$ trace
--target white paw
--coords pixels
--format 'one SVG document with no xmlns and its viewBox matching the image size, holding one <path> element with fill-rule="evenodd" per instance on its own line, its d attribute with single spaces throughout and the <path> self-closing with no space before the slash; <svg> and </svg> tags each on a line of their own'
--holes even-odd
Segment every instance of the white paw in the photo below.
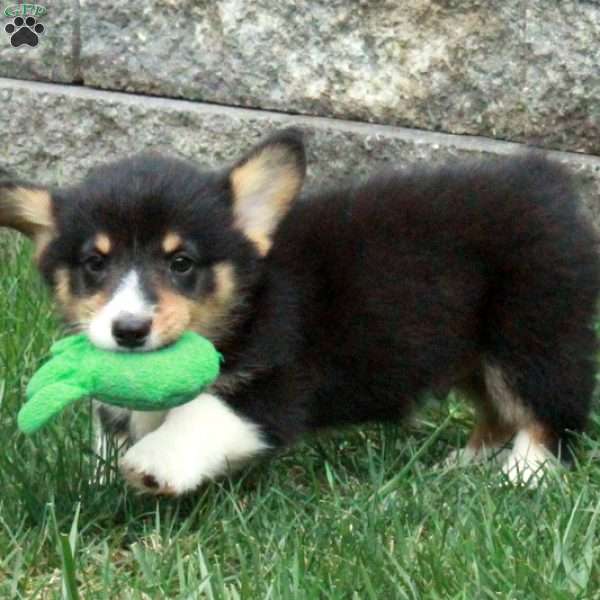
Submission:
<svg viewBox="0 0 600 600">
<path fill-rule="evenodd" d="M 150 494 L 176 496 L 192 491 L 206 481 L 224 474 L 230 467 L 239 465 L 267 448 L 256 425 L 239 417 L 227 404 L 214 395 L 203 394 L 194 400 L 169 411 L 162 425 L 144 437 L 128 450 L 120 462 L 120 468 L 126 480 L 135 488 Z"/>
<path fill-rule="evenodd" d="M 536 488 L 542 483 L 547 472 L 556 466 L 556 460 L 549 450 L 540 444 L 533 441 L 526 431 L 522 431 L 517 434 L 514 443 L 513 450 L 503 464 L 502 470 L 509 482 L 515 485 L 522 485 L 531 488 Z"/>
<path fill-rule="evenodd" d="M 192 490 L 201 484 L 202 476 L 194 467 L 190 453 L 193 449 L 184 447 L 169 435 L 158 430 L 149 434 L 129 449 L 120 461 L 119 465 L 122 473 L 127 482 L 135 488 L 147 493 L 176 496 Z"/>
<path fill-rule="evenodd" d="M 534 489 L 542 483 L 545 475 L 552 466 L 551 458 L 545 458 L 541 460 L 536 457 L 525 457 L 516 455 L 513 453 L 507 459 L 502 467 L 502 471 L 505 475 L 511 484 L 525 486 Z"/>
</svg>

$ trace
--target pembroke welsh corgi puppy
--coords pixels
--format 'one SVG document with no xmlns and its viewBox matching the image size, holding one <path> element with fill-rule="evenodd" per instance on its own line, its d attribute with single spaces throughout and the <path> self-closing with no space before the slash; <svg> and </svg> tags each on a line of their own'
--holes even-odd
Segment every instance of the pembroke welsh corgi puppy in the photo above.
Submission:
<svg viewBox="0 0 600 600">
<path fill-rule="evenodd" d="M 88 334 L 94 345 L 117 351 L 149 351 L 174 341 L 188 329 L 210 338 L 225 358 L 220 379 L 195 400 L 165 413 L 140 413 L 99 406 L 101 425 L 127 441 L 120 468 L 130 484 L 149 493 L 180 495 L 225 472 L 229 467 L 292 442 L 308 431 L 376 420 L 397 420 L 409 413 L 429 391 L 442 396 L 453 388 L 464 391 L 477 407 L 478 421 L 462 457 L 475 460 L 513 440 L 513 446 L 502 467 L 511 480 L 534 482 L 571 434 L 584 428 L 594 387 L 596 342 L 593 327 L 600 287 L 597 236 L 582 212 L 571 177 L 563 167 L 537 155 L 462 162 L 439 168 L 422 165 L 410 170 L 389 169 L 361 183 L 350 183 L 301 195 L 306 165 L 302 133 L 288 128 L 263 141 L 231 168 L 205 172 L 190 162 L 149 153 L 97 167 L 80 183 L 52 190 L 10 178 L 6 173 L 0 178 L 0 225 L 16 228 L 34 240 L 38 267 L 51 288 L 68 324 Z"/>
</svg>

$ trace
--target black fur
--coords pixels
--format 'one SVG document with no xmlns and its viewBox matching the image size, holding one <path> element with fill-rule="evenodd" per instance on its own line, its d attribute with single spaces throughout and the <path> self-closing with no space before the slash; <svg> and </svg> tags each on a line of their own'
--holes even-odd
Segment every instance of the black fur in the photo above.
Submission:
<svg viewBox="0 0 600 600">
<path fill-rule="evenodd" d="M 254 315 L 237 338 L 237 348 L 226 356 L 228 368 L 255 371 L 259 365 L 261 374 L 249 385 L 226 398 L 236 409 L 262 425 L 276 442 L 286 443 L 305 431 L 347 423 L 400 418 L 429 390 L 447 390 L 485 363 L 501 366 L 511 388 L 540 422 L 558 436 L 584 428 L 594 385 L 596 340 L 592 328 L 600 287 L 597 236 L 579 211 L 579 202 L 570 177 L 562 167 L 536 155 L 511 158 L 455 165 L 440 169 L 419 168 L 408 172 L 388 171 L 358 186 L 318 193 L 299 201 L 279 228 L 253 299 Z"/>
</svg>

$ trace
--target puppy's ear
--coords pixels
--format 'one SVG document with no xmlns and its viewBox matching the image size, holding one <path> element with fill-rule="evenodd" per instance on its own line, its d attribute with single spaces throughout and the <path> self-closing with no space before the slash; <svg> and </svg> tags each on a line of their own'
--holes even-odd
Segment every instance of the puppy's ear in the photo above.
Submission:
<svg viewBox="0 0 600 600">
<path fill-rule="evenodd" d="M 291 128 L 281 131 L 259 144 L 243 159 L 231 169 L 229 176 L 233 199 L 233 211 L 236 225 L 254 243 L 264 256 L 270 248 L 273 234 L 279 222 L 287 212 L 302 186 L 306 170 L 306 161 L 302 131 Z"/>
<path fill-rule="evenodd" d="M 5 171 L 0 170 L 0 227 L 9 227 L 21 232 L 33 240 L 36 246 L 38 256 L 52 236 L 55 228 L 52 213 L 52 205 L 51 196 L 48 190 L 11 179 Z"/>
</svg>

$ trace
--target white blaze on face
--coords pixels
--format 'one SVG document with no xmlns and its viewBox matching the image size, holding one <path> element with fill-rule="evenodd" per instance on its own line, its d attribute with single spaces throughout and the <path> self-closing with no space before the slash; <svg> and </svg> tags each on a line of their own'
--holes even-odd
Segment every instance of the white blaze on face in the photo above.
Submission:
<svg viewBox="0 0 600 600">
<path fill-rule="evenodd" d="M 132 269 L 123 279 L 110 300 L 96 315 L 90 322 L 88 326 L 88 335 L 93 344 L 100 348 L 111 350 L 122 350 L 113 336 L 113 326 L 116 320 L 125 316 L 141 319 L 151 319 L 155 308 L 144 296 L 140 283 L 138 273 Z M 139 350 L 151 349 L 143 346 Z"/>
</svg>

